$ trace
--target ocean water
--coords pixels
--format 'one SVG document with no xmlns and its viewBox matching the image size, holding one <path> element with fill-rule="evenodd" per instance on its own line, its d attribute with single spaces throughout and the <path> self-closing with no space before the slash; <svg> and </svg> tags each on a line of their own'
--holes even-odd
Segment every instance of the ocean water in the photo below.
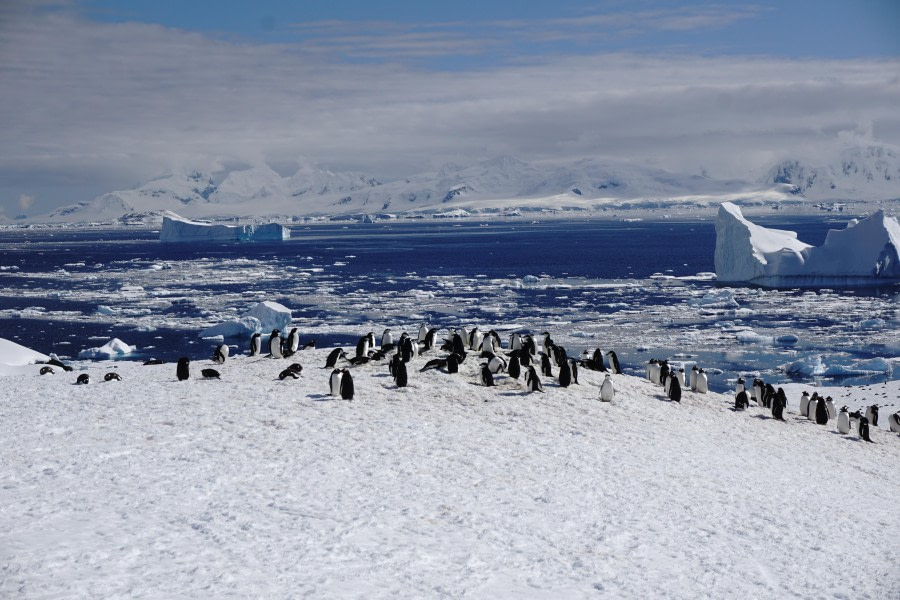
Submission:
<svg viewBox="0 0 900 600">
<path fill-rule="evenodd" d="M 504 337 L 513 331 L 548 332 L 573 355 L 598 347 L 616 351 L 627 371 L 641 373 L 648 358 L 668 358 L 689 368 L 695 362 L 709 370 L 712 389 L 726 390 L 739 374 L 761 374 L 769 381 L 797 380 L 781 368 L 801 358 L 821 355 L 826 365 L 850 365 L 874 358 L 894 359 L 900 354 L 896 333 L 900 289 L 768 290 L 743 286 L 723 286 L 712 280 L 715 233 L 713 221 L 661 221 L 440 222 L 297 226 L 287 242 L 199 245 L 158 243 L 158 232 L 137 230 L 49 229 L 0 231 L 0 336 L 44 352 L 74 358 L 84 348 L 100 346 L 113 336 L 139 348 L 131 359 L 209 356 L 216 341 L 199 339 L 199 330 L 236 316 L 260 300 L 273 299 L 291 308 L 303 341 L 315 339 L 319 347 L 351 345 L 366 331 L 415 331 L 422 322 L 441 329 L 442 336 L 457 326 L 497 329 Z M 763 225 L 795 230 L 806 243 L 822 244 L 828 229 L 844 225 L 812 218 L 756 220 Z M 897 376 L 892 373 L 874 373 L 848 379 L 824 379 L 819 384 L 873 383 Z M 227 339 L 237 352 L 245 352 L 247 340 Z"/>
</svg>

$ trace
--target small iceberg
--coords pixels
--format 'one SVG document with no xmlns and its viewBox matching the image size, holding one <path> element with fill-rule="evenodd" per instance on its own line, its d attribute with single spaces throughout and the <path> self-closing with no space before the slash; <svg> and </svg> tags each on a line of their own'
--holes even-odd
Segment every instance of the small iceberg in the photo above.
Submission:
<svg viewBox="0 0 900 600">
<path fill-rule="evenodd" d="M 186 243 L 230 241 L 281 241 L 290 238 L 290 230 L 278 223 L 271 223 L 260 225 L 226 225 L 195 221 L 183 218 L 173 212 L 168 212 L 163 218 L 160 241 L 166 243 Z"/>
<path fill-rule="evenodd" d="M 78 357 L 82 359 L 110 359 L 120 357 L 131 353 L 137 350 L 137 346 L 131 346 L 117 338 L 113 338 L 103 346 L 95 348 L 86 349 L 79 352 Z"/>
</svg>

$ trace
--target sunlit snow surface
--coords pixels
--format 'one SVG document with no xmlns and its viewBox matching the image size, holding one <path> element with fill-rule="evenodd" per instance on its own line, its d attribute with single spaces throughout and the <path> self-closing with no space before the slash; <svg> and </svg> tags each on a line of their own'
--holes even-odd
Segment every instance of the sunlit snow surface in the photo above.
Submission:
<svg viewBox="0 0 900 600">
<path fill-rule="evenodd" d="M 236 318 L 257 302 L 268 298 L 291 308 L 303 342 L 316 338 L 320 346 L 351 345 L 364 332 L 416 330 L 423 321 L 446 332 L 457 326 L 497 329 L 504 338 L 514 330 L 549 332 L 572 356 L 596 347 L 617 352 L 626 370 L 637 373 L 651 356 L 691 364 L 696 361 L 710 372 L 712 389 L 726 390 L 739 373 L 777 373 L 781 367 L 806 356 L 821 355 L 828 366 L 884 357 L 890 366 L 899 354 L 897 287 L 876 290 L 771 291 L 746 287 L 717 287 L 710 277 L 715 236 L 712 222 L 645 224 L 589 224 L 439 225 L 317 226 L 295 230 L 294 239 L 281 244 L 199 245 L 184 249 L 161 248 L 151 234 L 131 234 L 131 241 L 80 241 L 79 233 L 4 233 L 4 265 L 0 265 L 0 334 L 41 352 L 72 356 L 116 337 L 138 348 L 137 357 L 208 357 L 218 340 L 200 340 L 199 331 Z M 860 381 L 879 381 L 899 374 L 874 373 Z M 246 351 L 246 339 L 227 339 L 240 352 Z"/>
</svg>

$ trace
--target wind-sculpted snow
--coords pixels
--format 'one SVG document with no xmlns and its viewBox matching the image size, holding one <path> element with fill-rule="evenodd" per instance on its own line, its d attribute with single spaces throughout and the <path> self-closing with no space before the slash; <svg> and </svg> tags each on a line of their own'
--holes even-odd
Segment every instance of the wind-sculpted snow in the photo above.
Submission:
<svg viewBox="0 0 900 600">
<path fill-rule="evenodd" d="M 408 387 L 396 388 L 383 362 L 350 368 L 357 392 L 350 403 L 327 394 L 330 370 L 321 368 L 330 349 L 304 350 L 288 360 L 234 356 L 217 366 L 222 380 L 202 380 L 197 371 L 213 365 L 206 355 L 194 356 L 192 378 L 178 382 L 173 363 L 149 367 L 133 362 L 77 362 L 73 373 L 39 376 L 36 369 L 4 379 L 4 401 L 0 403 L 0 533 L 0 597 L 43 597 L 490 598 L 864 598 L 887 600 L 900 595 L 897 495 L 900 438 L 882 426 L 872 429 L 873 445 L 796 415 L 800 391 L 790 388 L 786 423 L 774 422 L 762 408 L 734 413 L 732 395 L 684 393 L 680 404 L 666 401 L 662 389 L 641 378 L 614 374 L 615 400 L 598 402 L 602 374 L 581 370 L 578 384 L 565 388 L 544 377 L 544 393 L 531 393 L 503 374 L 492 389 L 475 384 L 479 361 L 470 355 L 455 376 L 436 370 L 418 373 L 428 356 L 413 358 Z M 854 409 L 876 393 L 898 396 L 894 382 L 839 400 Z M 278 373 L 293 359 L 305 366 L 299 379 L 278 380 Z M 72 385 L 80 373 L 91 374 L 91 385 Z M 119 373 L 121 381 L 102 381 L 108 371 Z"/>
<path fill-rule="evenodd" d="M 169 243 L 195 243 L 229 241 L 279 241 L 290 238 L 290 230 L 280 224 L 274 223 L 259 225 L 241 225 L 237 226 L 205 223 L 183 219 L 172 212 L 163 217 L 159 241 Z"/>
<path fill-rule="evenodd" d="M 722 203 L 716 222 L 716 239 L 715 262 L 718 279 L 724 282 L 749 282 L 779 287 L 795 285 L 847 285 L 872 284 L 900 280 L 900 226 L 896 219 L 887 216 L 880 210 L 860 221 L 851 220 L 845 230 L 830 230 L 823 245 L 815 248 L 798 240 L 796 233 L 761 227 L 745 219 L 737 206 L 730 203 Z"/>
</svg>

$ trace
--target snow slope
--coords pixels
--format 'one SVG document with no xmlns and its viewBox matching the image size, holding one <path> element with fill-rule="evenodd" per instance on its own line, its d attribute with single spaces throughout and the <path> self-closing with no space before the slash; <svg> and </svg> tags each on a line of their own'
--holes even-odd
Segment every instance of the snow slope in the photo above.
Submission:
<svg viewBox="0 0 900 600">
<path fill-rule="evenodd" d="M 723 203 L 720 207 L 716 223 L 715 269 L 719 281 L 744 281 L 770 285 L 795 285 L 799 283 L 834 284 L 860 284 L 899 280 L 900 275 L 900 226 L 896 219 L 887 216 L 880 210 L 860 221 L 851 220 L 845 230 L 830 230 L 822 247 L 813 247 L 798 240 L 795 232 L 764 228 L 754 224 L 743 217 L 740 208 L 731 203 Z"/>
<path fill-rule="evenodd" d="M 760 408 L 734 414 L 731 396 L 686 394 L 679 405 L 665 400 L 661 389 L 633 376 L 614 375 L 618 395 L 612 404 L 598 402 L 601 374 L 581 370 L 579 385 L 564 389 L 545 376 L 545 393 L 525 393 L 520 383 L 499 375 L 494 389 L 475 385 L 477 361 L 471 354 L 458 375 L 418 370 L 429 356 L 414 358 L 407 388 L 396 388 L 383 361 L 352 368 L 357 394 L 351 403 L 327 395 L 330 369 L 322 369 L 329 348 L 301 352 L 289 360 L 237 357 L 220 366 L 221 380 L 200 380 L 198 368 L 214 366 L 207 360 L 195 360 L 191 380 L 178 382 L 173 364 L 148 366 L 127 362 L 81 362 L 73 373 L 39 377 L 36 372 L 5 378 L 0 413 L 0 565 L 0 596 L 8 597 L 525 598 L 897 598 L 900 594 L 900 527 L 896 511 L 900 437 L 878 428 L 870 445 L 788 413 L 786 423 L 774 422 Z M 277 374 L 294 360 L 304 365 L 302 378 L 279 380 Z M 72 385 L 80 371 L 99 383 Z M 102 374 L 114 369 L 123 381 L 102 382 Z M 799 394 L 791 392 L 789 410 L 796 411 Z"/>
</svg>

